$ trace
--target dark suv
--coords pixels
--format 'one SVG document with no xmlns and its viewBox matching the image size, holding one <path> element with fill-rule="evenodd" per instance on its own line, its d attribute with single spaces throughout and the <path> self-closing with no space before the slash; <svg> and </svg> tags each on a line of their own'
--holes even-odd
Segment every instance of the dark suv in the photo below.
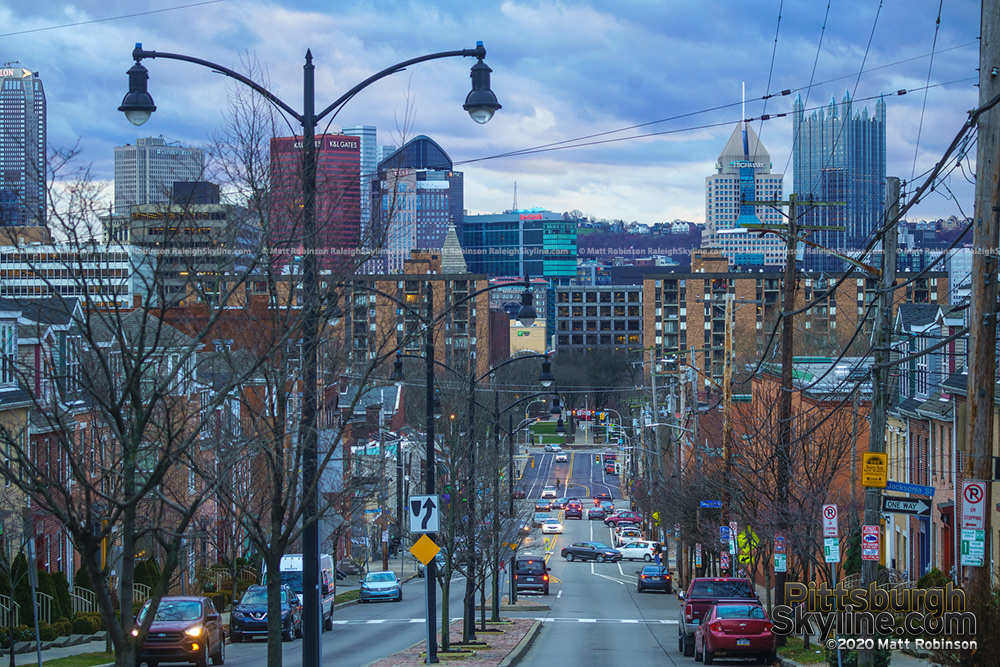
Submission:
<svg viewBox="0 0 1000 667">
<path fill-rule="evenodd" d="M 582 520 L 583 516 L 583 512 L 582 503 L 577 500 L 575 501 L 571 501 L 567 503 L 564 512 L 564 518 L 569 519 L 573 518 Z"/>
<path fill-rule="evenodd" d="M 543 558 L 538 556 L 525 555 L 516 557 L 514 575 L 517 593 L 528 592 L 534 592 L 549 595 L 549 582 L 548 569 Z"/>
<path fill-rule="evenodd" d="M 230 621 L 230 635 L 232 643 L 238 643 L 244 638 L 267 637 L 267 585 L 252 585 L 247 589 L 242 598 L 233 608 Z M 283 584 L 280 588 L 281 630 L 283 641 L 290 641 L 295 637 L 302 637 L 302 603 L 289 586 Z"/>
<path fill-rule="evenodd" d="M 220 615 L 209 598 L 202 596 L 174 596 L 161 598 L 148 632 L 140 648 L 136 663 L 144 662 L 151 666 L 163 662 L 186 662 L 202 666 L 207 665 L 210 657 L 213 665 L 223 665 L 225 660 L 225 630 Z M 137 615 L 133 636 L 138 636 L 152 602 L 148 600 Z"/>
</svg>

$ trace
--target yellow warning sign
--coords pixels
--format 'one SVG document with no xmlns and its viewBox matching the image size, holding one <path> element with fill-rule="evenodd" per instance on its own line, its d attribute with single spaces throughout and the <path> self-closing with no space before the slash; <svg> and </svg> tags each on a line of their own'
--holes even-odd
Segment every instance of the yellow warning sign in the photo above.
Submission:
<svg viewBox="0 0 1000 667">
<path fill-rule="evenodd" d="M 887 454 L 876 452 L 864 452 L 862 460 L 862 484 L 864 487 L 885 488 L 887 484 Z"/>
<path fill-rule="evenodd" d="M 439 553 L 440 547 L 430 538 L 426 535 L 422 535 L 410 548 L 411 553 L 422 563 L 426 565 Z"/>
</svg>

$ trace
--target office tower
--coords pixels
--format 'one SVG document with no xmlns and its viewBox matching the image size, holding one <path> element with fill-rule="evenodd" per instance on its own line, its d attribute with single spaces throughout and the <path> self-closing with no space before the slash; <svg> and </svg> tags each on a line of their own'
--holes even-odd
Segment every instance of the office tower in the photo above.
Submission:
<svg viewBox="0 0 1000 667">
<path fill-rule="evenodd" d="M 738 231 L 748 224 L 777 224 L 782 221 L 780 212 L 771 207 L 740 203 L 745 201 L 782 199 L 783 174 L 771 174 L 771 157 L 748 122 L 743 122 L 736 127 L 720 155 L 716 165 L 716 174 L 706 177 L 706 228 L 702 235 L 702 248 L 719 250 L 728 260 L 730 265 L 746 267 L 784 264 L 785 246 L 783 241 L 770 234 L 761 236 L 759 232 Z"/>
<path fill-rule="evenodd" d="M 173 183 L 183 181 L 200 181 L 204 179 L 204 150 L 185 147 L 175 143 L 169 144 L 161 137 L 136 138 L 136 145 L 119 146 L 114 148 L 115 205 L 114 210 L 116 214 L 128 214 L 132 205 L 169 204 Z"/>
<path fill-rule="evenodd" d="M 379 250 L 376 262 L 370 262 L 367 268 L 375 272 L 399 273 L 413 250 L 442 250 L 449 227 L 461 228 L 464 212 L 464 173 L 453 171 L 453 161 L 438 144 L 424 135 L 419 135 L 383 160 L 378 167 L 378 178 L 373 186 L 372 205 L 374 235 L 365 241 Z"/>
<path fill-rule="evenodd" d="M 42 82 L 35 71 L 7 65 L 0 68 L 0 147 L 0 227 L 45 226 L 47 197 L 46 186 L 46 102 Z"/>
<path fill-rule="evenodd" d="M 881 224 L 884 211 L 884 187 L 886 168 L 885 102 L 881 99 L 876 102 L 874 116 L 869 116 L 867 108 L 858 113 L 853 113 L 849 93 L 845 93 L 840 105 L 831 99 L 825 110 L 821 109 L 806 115 L 801 97 L 796 99 L 793 106 L 793 187 L 800 200 L 842 201 L 847 203 L 841 206 L 800 207 L 799 224 L 844 228 L 813 232 L 809 239 L 824 247 L 848 256 L 858 257 Z M 813 271 L 842 271 L 847 264 L 831 254 L 807 248 L 804 256 L 803 269 Z"/>
<path fill-rule="evenodd" d="M 326 134 L 315 137 L 317 162 L 316 179 L 316 236 L 314 243 L 317 250 L 320 270 L 354 270 L 354 261 L 360 240 L 360 151 L 361 141 L 358 137 L 338 134 Z M 272 188 L 269 237 L 276 265 L 286 265 L 300 254 L 303 243 L 301 136 L 271 139 L 271 178 Z"/>
<path fill-rule="evenodd" d="M 371 183 L 375 176 L 378 163 L 378 151 L 376 126 L 355 126 L 343 128 L 342 133 L 346 135 L 355 136 L 360 139 L 360 206 L 362 238 L 367 238 L 371 215 L 371 197 L 366 193 L 370 193 Z"/>
</svg>

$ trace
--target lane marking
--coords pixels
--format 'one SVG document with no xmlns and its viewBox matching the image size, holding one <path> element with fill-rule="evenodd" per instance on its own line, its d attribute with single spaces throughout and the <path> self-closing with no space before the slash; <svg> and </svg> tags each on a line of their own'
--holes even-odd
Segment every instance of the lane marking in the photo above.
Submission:
<svg viewBox="0 0 1000 667">
<path fill-rule="evenodd" d="M 563 592 L 561 589 L 557 594 L 556 599 L 561 598 Z"/>
<path fill-rule="evenodd" d="M 603 578 L 613 582 L 618 583 L 622 585 L 626 585 L 626 582 L 624 582 L 609 576 L 603 574 L 595 573 L 595 576 Z M 630 583 L 632 582 L 627 582 Z"/>
</svg>

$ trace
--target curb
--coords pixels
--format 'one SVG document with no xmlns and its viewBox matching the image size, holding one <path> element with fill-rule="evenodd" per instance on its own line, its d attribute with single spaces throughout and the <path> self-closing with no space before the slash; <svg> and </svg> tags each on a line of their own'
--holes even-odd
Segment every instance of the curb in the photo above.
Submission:
<svg viewBox="0 0 1000 667">
<path fill-rule="evenodd" d="M 525 636 L 518 644 L 499 665 L 499 667 L 510 667 L 517 664 L 523 657 L 530 648 L 540 631 L 542 625 L 541 621 L 536 620 L 528 631 Z"/>
</svg>

